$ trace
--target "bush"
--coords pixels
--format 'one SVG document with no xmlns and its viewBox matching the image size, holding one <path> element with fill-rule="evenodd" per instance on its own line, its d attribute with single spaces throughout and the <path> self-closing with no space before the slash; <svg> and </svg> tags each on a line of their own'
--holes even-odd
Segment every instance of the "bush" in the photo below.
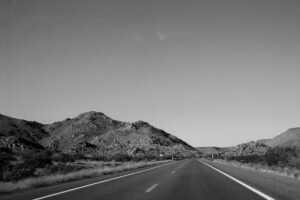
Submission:
<svg viewBox="0 0 300 200">
<path fill-rule="evenodd" d="M 236 160 L 243 163 L 256 163 L 260 162 L 261 156 L 255 155 L 247 155 L 245 156 L 236 156 L 235 159 Z"/>
<path fill-rule="evenodd" d="M 150 166 L 162 163 L 165 161 L 159 161 L 161 162 L 155 161 L 157 162 L 148 162 L 130 163 L 123 162 L 121 165 L 108 167 L 101 168 L 103 167 L 92 169 L 85 169 L 64 174 L 59 174 L 39 177 L 27 178 L 26 179 L 17 181 L 18 182 L 10 183 L 0 182 L 0 193 L 8 192 L 12 192 L 18 190 L 33 188 L 60 183 L 86 178 L 104 175 L 105 174 L 111 174 L 128 170 L 135 169 L 143 167 Z"/>
<path fill-rule="evenodd" d="M 127 155 L 129 154 L 121 153 L 117 153 L 115 154 L 110 157 L 109 156 L 110 160 L 114 160 L 120 162 L 130 161 L 132 159 L 131 156 Z"/>
<path fill-rule="evenodd" d="M 71 155 L 72 154 L 57 153 L 59 154 L 54 154 L 52 157 L 53 161 L 60 162 L 73 162 L 75 161 L 77 156 Z"/>
<path fill-rule="evenodd" d="M 235 160 L 242 163 L 249 163 L 266 165 L 270 166 L 287 167 L 291 167 L 300 169 L 300 148 L 294 147 L 277 147 L 273 148 L 269 148 L 265 155 L 258 156 L 260 155 L 250 155 L 234 156 L 226 157 L 226 160 Z"/>
<path fill-rule="evenodd" d="M 51 153 L 46 151 L 41 152 L 33 153 L 28 153 L 24 155 L 23 160 L 24 158 L 24 162 L 11 166 L 11 170 L 10 171 L 6 173 L 5 178 L 3 177 L 6 181 L 13 180 L 17 180 L 22 178 L 27 177 L 33 176 L 36 169 L 45 167 L 47 165 L 51 165 L 52 161 L 51 157 Z"/>
<path fill-rule="evenodd" d="M 279 166 L 283 167 L 288 166 L 293 167 L 300 168 L 300 167 L 298 164 L 298 160 L 300 159 L 299 154 L 300 156 L 299 148 L 295 147 L 278 147 L 276 148 L 270 149 L 265 155 L 266 163 L 270 166 L 276 165 Z"/>
<path fill-rule="evenodd" d="M 25 168 L 41 168 L 48 164 L 51 164 L 52 162 L 52 153 L 47 151 L 42 151 L 44 152 L 32 153 L 28 154 L 24 156 L 24 162 L 22 166 Z"/>
</svg>

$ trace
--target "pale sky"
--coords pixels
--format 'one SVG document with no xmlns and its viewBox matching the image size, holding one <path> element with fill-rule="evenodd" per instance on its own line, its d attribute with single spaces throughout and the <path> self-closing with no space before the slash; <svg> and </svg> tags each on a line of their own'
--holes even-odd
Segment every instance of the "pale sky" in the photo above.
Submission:
<svg viewBox="0 0 300 200">
<path fill-rule="evenodd" d="M 102 112 L 111 117 L 123 121 L 131 121 L 144 120 L 184 140 L 194 146 L 230 146 L 253 140 L 272 137 L 292 127 L 300 127 L 300 0 L 235 0 L 194 0 L 105 0 L 0 0 L 0 113 L 18 118 L 48 123 L 76 116 L 81 113 L 92 110 Z"/>
</svg>

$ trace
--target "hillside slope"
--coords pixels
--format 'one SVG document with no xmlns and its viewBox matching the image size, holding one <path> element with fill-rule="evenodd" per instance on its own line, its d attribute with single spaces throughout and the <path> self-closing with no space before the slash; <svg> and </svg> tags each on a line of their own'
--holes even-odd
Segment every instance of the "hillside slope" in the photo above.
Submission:
<svg viewBox="0 0 300 200">
<path fill-rule="evenodd" d="M 1 152 L 22 153 L 31 151 L 35 151 L 43 149 L 43 146 L 39 145 L 39 141 L 45 137 L 48 137 L 49 135 L 44 129 L 44 125 L 40 123 L 17 119 L 2 115 L 0 115 L 0 146 Z"/>
<path fill-rule="evenodd" d="M 267 143 L 268 146 L 273 147 L 300 147 L 300 128 L 291 128 L 275 137 L 269 141 Z"/>
<path fill-rule="evenodd" d="M 101 113 L 95 112 L 86 112 L 74 118 L 51 124 L 44 126 L 50 136 L 45 138 L 40 142 L 47 148 L 48 148 L 66 153 L 79 154 L 92 157 L 111 156 L 118 154 L 120 154 L 132 157 L 157 157 L 160 153 L 166 155 L 175 155 L 180 154 L 185 155 L 192 151 L 196 150 L 195 149 L 183 141 L 174 136 L 154 127 L 147 123 L 142 121 L 131 123 L 114 120 Z"/>
<path fill-rule="evenodd" d="M 182 158 L 195 155 L 198 151 L 183 141 L 176 137 L 143 121 L 131 123 L 118 121 L 110 118 L 102 113 L 93 111 L 81 114 L 74 118 L 56 122 L 49 124 L 45 124 L 18 119 L 2 115 L 0 115 L 0 158 L 1 162 L 0 169 L 0 180 L 5 181 L 15 181 L 26 177 L 33 176 L 51 175 L 57 173 L 65 173 L 76 170 L 82 169 L 81 165 L 72 165 L 76 160 L 81 159 L 108 161 L 130 161 L 162 159 L 175 158 Z"/>
<path fill-rule="evenodd" d="M 74 118 L 56 122 L 51 124 L 44 124 L 17 119 L 2 115 L 0 115 L 0 147 L 3 152 L 20 153 L 33 152 L 43 150 L 90 157 L 96 157 L 100 159 L 104 157 L 107 159 L 114 157 L 116 155 L 123 155 L 131 158 L 136 157 L 140 159 L 147 157 L 156 158 L 161 154 L 165 156 L 186 156 L 195 152 L 195 149 L 180 139 L 160 129 L 154 127 L 146 122 L 140 121 L 132 123 L 118 121 L 110 118 L 103 113 L 91 111 L 81 114 Z"/>
</svg>

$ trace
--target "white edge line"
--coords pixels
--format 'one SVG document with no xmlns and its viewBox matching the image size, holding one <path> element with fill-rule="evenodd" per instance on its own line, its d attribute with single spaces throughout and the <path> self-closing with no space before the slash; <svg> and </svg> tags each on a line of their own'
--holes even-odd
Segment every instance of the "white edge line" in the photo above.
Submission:
<svg viewBox="0 0 300 200">
<path fill-rule="evenodd" d="M 198 160 L 200 162 L 215 170 L 220 173 L 234 181 L 245 187 L 255 193 L 267 200 L 275 200 L 275 199 L 269 196 L 254 188 L 239 180 L 220 170 L 210 165 L 209 164 L 202 161 Z"/>
<path fill-rule="evenodd" d="M 154 188 L 158 186 L 158 184 L 155 184 L 153 185 L 146 190 L 145 192 L 147 193 L 151 192 Z"/>
<path fill-rule="evenodd" d="M 38 200 L 45 199 L 50 197 L 59 195 L 65 193 L 66 193 L 77 190 L 88 187 L 99 184 L 107 182 L 114 180 L 123 178 L 129 176 L 130 176 L 144 172 L 148 171 L 165 166 L 174 163 L 172 162 L 167 164 L 161 165 L 147 169 L 136 172 L 131 173 L 124 175 L 112 178 L 100 181 L 85 185 L 81 186 L 66 190 L 59 192 L 44 196 L 32 199 L 34 200 Z"/>
</svg>

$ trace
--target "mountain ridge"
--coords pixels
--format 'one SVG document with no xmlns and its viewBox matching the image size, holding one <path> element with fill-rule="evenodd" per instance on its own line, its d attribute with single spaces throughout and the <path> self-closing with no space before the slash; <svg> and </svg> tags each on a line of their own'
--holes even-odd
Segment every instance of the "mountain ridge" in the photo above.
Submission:
<svg viewBox="0 0 300 200">
<path fill-rule="evenodd" d="M 125 154 L 129 154 L 134 157 L 134 152 L 136 148 L 143 149 L 144 153 L 149 150 L 155 151 L 152 156 L 154 157 L 159 152 L 164 152 L 171 155 L 172 147 L 179 146 L 181 150 L 177 149 L 179 153 L 191 151 L 195 151 L 195 149 L 184 141 L 171 134 L 153 126 L 147 122 L 143 121 L 129 122 L 124 122 L 112 119 L 101 112 L 89 111 L 80 114 L 73 118 L 67 118 L 63 120 L 47 124 L 43 124 L 35 121 L 29 121 L 6 116 L 0 113 L 0 148 L 5 148 L 12 152 L 22 153 L 22 150 L 31 151 L 37 150 L 31 146 L 39 147 L 38 149 L 44 149 L 59 152 L 95 156 L 98 154 L 104 156 L 108 153 L 113 153 L 116 149 L 120 150 Z M 33 144 L 32 146 L 24 143 L 24 140 Z M 20 146 L 17 152 L 16 146 Z M 127 147 L 131 147 L 130 151 Z M 13 143 L 18 143 L 17 145 Z M 174 152 L 176 152 L 175 147 Z"/>
<path fill-rule="evenodd" d="M 0 169 L 0 181 L 13 181 L 21 179 L 25 177 L 65 172 L 81 168 L 76 165 L 72 167 L 67 163 L 73 163 L 77 160 L 115 161 L 119 162 L 126 161 L 156 160 L 176 158 L 179 159 L 196 156 L 198 152 L 195 148 L 175 136 L 144 121 L 130 122 L 124 122 L 112 119 L 101 112 L 89 111 L 73 117 L 47 124 L 43 124 L 35 121 L 31 121 L 0 115 L 0 158 L 1 162 Z"/>
</svg>

